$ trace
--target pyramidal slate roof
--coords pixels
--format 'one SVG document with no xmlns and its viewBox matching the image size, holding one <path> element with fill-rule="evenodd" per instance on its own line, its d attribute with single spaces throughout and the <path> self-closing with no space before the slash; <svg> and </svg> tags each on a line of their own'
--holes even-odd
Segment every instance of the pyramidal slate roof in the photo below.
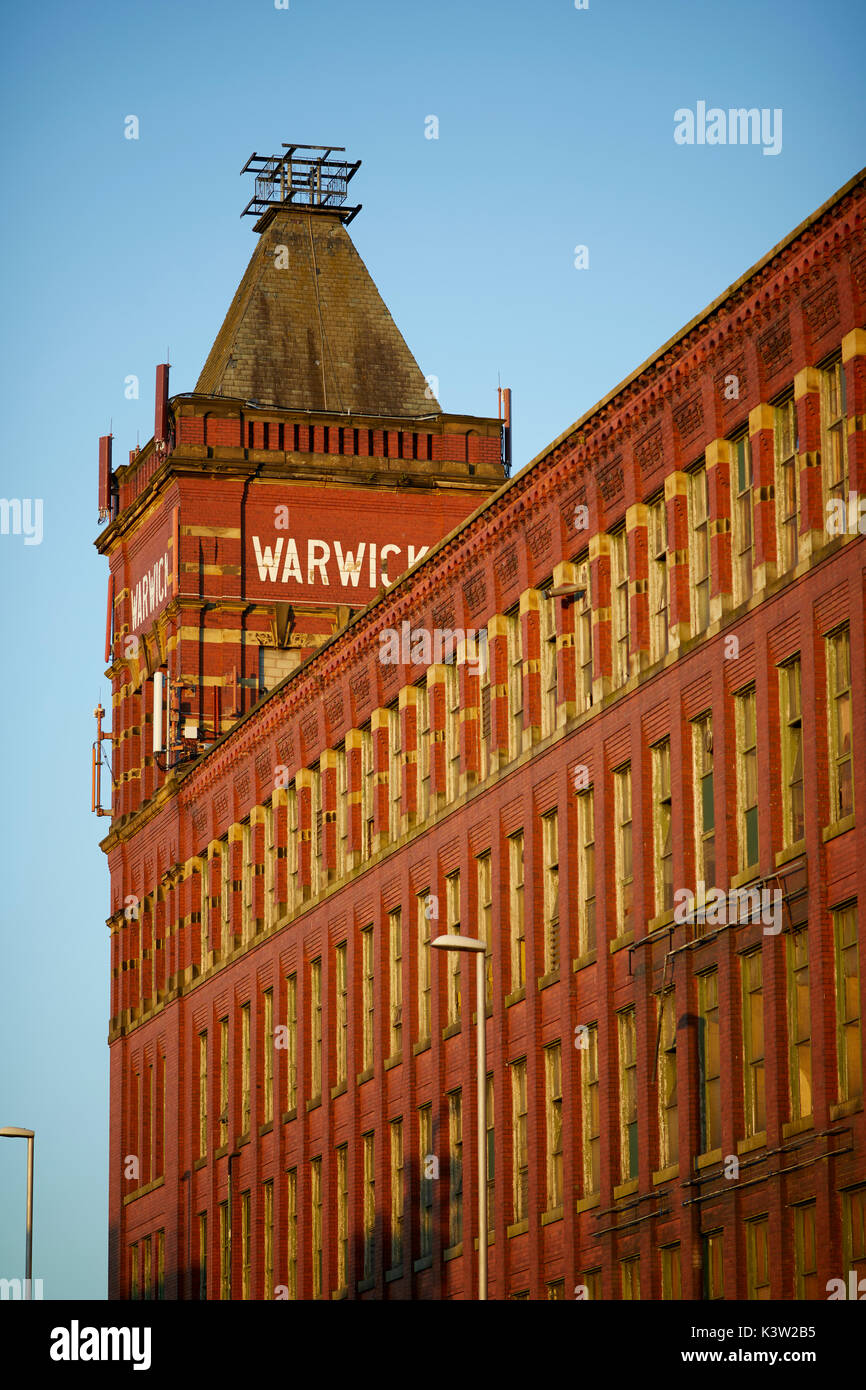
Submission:
<svg viewBox="0 0 866 1390">
<path fill-rule="evenodd" d="M 335 411 L 374 416 L 412 417 L 437 415 L 442 411 L 338 215 L 314 214 L 299 209 L 278 208 L 260 237 L 197 383 L 196 392 L 301 411 Z"/>
</svg>

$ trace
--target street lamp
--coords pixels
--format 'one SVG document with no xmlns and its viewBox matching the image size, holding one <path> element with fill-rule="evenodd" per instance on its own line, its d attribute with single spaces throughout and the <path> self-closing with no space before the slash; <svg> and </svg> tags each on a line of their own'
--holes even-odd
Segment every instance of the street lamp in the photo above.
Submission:
<svg viewBox="0 0 866 1390">
<path fill-rule="evenodd" d="M 25 1281 L 25 1298 L 32 1299 L 32 1253 L 34 1145 L 35 1136 L 33 1131 L 17 1127 L 10 1126 L 0 1128 L 0 1137 L 13 1137 L 26 1138 L 28 1143 L 28 1154 L 26 1210 L 26 1258 Z"/>
<path fill-rule="evenodd" d="M 478 1300 L 487 1300 L 487 1146 L 486 1089 L 486 973 L 485 966 L 486 944 L 482 940 L 456 934 L 444 934 L 430 941 L 431 946 L 443 950 L 455 950 L 476 954 L 477 1016 L 477 1126 L 478 1148 Z"/>
</svg>

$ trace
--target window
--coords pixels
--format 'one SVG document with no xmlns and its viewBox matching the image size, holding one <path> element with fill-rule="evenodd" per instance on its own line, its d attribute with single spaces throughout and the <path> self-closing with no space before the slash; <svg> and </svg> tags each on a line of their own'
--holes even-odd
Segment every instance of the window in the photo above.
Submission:
<svg viewBox="0 0 866 1390">
<path fill-rule="evenodd" d="M 231 1262 L 230 1231 L 227 1202 L 221 1202 L 219 1206 L 220 1273 L 220 1300 L 226 1300 L 230 1299 L 231 1281 L 230 1266 Z"/>
<path fill-rule="evenodd" d="M 666 740 L 652 748 L 652 768 L 654 801 L 655 805 L 653 820 L 655 872 L 655 910 L 658 915 L 673 909 L 672 795 L 671 790 L 670 741 Z"/>
<path fill-rule="evenodd" d="M 824 478 L 825 500 L 841 500 L 847 508 L 848 496 L 847 412 L 845 374 L 841 360 L 837 360 L 821 372 L 822 460 Z"/>
<path fill-rule="evenodd" d="M 321 767 L 317 762 L 310 771 L 309 779 L 311 830 L 310 869 L 311 893 L 316 896 L 326 880 L 323 871 L 323 816 Z"/>
<path fill-rule="evenodd" d="M 857 909 L 855 903 L 833 912 L 836 962 L 837 1047 L 840 1101 L 852 1100 L 862 1095 L 862 1070 L 860 1004 L 860 988 L 857 929 Z"/>
<path fill-rule="evenodd" d="M 583 592 L 575 596 L 575 638 L 577 650 L 577 712 L 582 713 L 591 708 L 593 700 L 593 658 L 591 580 L 588 560 L 585 558 L 577 563 L 577 582 Z"/>
<path fill-rule="evenodd" d="M 738 865 L 741 872 L 759 863 L 758 826 L 757 745 L 756 718 L 756 694 L 753 688 L 736 696 L 737 769 L 738 791 Z"/>
<path fill-rule="evenodd" d="M 228 1035 L 228 1018 L 222 1018 L 219 1024 L 220 1050 L 220 1079 L 219 1102 L 219 1141 L 220 1147 L 226 1146 L 228 1139 Z"/>
<path fill-rule="evenodd" d="M 295 974 L 291 974 L 286 981 L 286 1039 L 287 1109 L 290 1113 L 295 1111 L 297 1106 L 297 980 Z"/>
<path fill-rule="evenodd" d="M 398 907 L 389 914 L 389 966 L 391 1018 L 390 1023 L 390 1040 L 391 1056 L 396 1057 L 400 1055 L 402 1043 L 402 934 L 401 911 Z"/>
<path fill-rule="evenodd" d="M 198 1215 L 198 1299 L 206 1301 L 208 1296 L 207 1279 L 207 1214 L 203 1212 Z"/>
<path fill-rule="evenodd" d="M 488 1074 L 486 1080 L 486 1121 L 487 1143 L 487 1226 L 488 1232 L 493 1231 L 495 1223 L 495 1127 L 494 1104 L 494 1087 L 492 1074 Z"/>
<path fill-rule="evenodd" d="M 446 728 L 446 766 L 447 800 L 450 804 L 459 795 L 460 781 L 460 683 L 455 658 L 456 653 L 452 653 L 450 662 L 445 664 Z"/>
<path fill-rule="evenodd" d="M 770 1300 L 769 1259 L 769 1219 L 764 1216 L 759 1219 L 746 1222 L 747 1284 L 747 1296 L 750 1301 L 756 1300 L 761 1301 Z"/>
<path fill-rule="evenodd" d="M 266 930 L 271 929 L 276 922 L 275 871 L 276 850 L 274 834 L 275 818 L 273 805 L 269 802 L 264 808 L 264 858 L 263 871 L 264 925 Z"/>
<path fill-rule="evenodd" d="M 721 1142 L 719 1024 L 718 985 L 717 972 L 713 972 L 698 977 L 698 1046 L 700 1090 L 701 1147 L 703 1152 L 710 1152 L 718 1148 Z"/>
<path fill-rule="evenodd" d="M 611 537 L 611 576 L 613 617 L 614 685 L 619 686 L 625 684 L 629 677 L 629 602 L 627 537 L 624 529 Z"/>
<path fill-rule="evenodd" d="M 662 1299 L 666 1301 L 678 1301 L 682 1299 L 681 1282 L 681 1261 L 680 1246 L 678 1243 L 660 1249 L 661 1265 Z"/>
<path fill-rule="evenodd" d="M 577 796 L 579 863 L 578 881 L 579 889 L 578 921 L 579 955 L 583 956 L 596 949 L 595 874 L 595 846 L 593 788 L 589 788 Z"/>
<path fill-rule="evenodd" d="M 587 1300 L 598 1301 L 602 1299 L 602 1271 L 598 1269 L 584 1272 L 581 1276 L 581 1285 L 584 1292 L 584 1298 Z"/>
<path fill-rule="evenodd" d="M 425 891 L 417 896 L 417 929 L 418 937 L 417 980 L 418 1016 L 418 1042 L 429 1040 L 431 1032 L 431 969 L 430 948 L 431 934 L 430 915 L 433 905 L 429 890 Z"/>
<path fill-rule="evenodd" d="M 518 757 L 522 751 L 523 741 L 523 676 L 522 631 L 520 617 L 516 611 L 507 615 L 508 673 L 508 700 L 511 730 L 509 754 L 511 759 Z"/>
<path fill-rule="evenodd" d="M 651 662 L 660 661 L 669 651 L 667 541 L 666 505 L 663 495 L 648 505 L 649 578 L 650 584 L 650 611 L 651 629 L 650 634 Z"/>
<path fill-rule="evenodd" d="M 207 1123 L 207 1087 L 208 1083 L 207 1068 L 207 1030 L 200 1032 L 198 1039 L 199 1045 L 198 1125 L 198 1157 L 204 1157 L 207 1153 L 208 1146 Z"/>
<path fill-rule="evenodd" d="M 403 1264 L 404 1167 L 403 1118 L 398 1118 L 390 1123 L 391 1160 L 391 1267 L 397 1269 Z"/>
<path fill-rule="evenodd" d="M 479 734 L 480 756 L 480 777 L 482 781 L 488 776 L 491 765 L 491 683 L 490 662 L 487 627 L 481 629 L 476 640 L 476 659 L 480 666 L 479 688 L 480 692 L 480 721 Z"/>
<path fill-rule="evenodd" d="M 515 1224 L 528 1218 L 529 1203 L 529 1173 L 526 1059 L 512 1063 L 513 1158 L 513 1207 Z"/>
<path fill-rule="evenodd" d="M 849 630 L 847 626 L 827 637 L 828 700 L 831 818 L 834 823 L 854 813 L 852 757 L 851 676 Z"/>
<path fill-rule="evenodd" d="M 274 1041 L 273 1018 L 273 990 L 266 989 L 263 996 L 263 1123 L 268 1124 L 272 1122 L 274 1109 L 273 1074 Z"/>
<path fill-rule="evenodd" d="M 795 567 L 798 560 L 799 482 L 797 455 L 798 440 L 796 406 L 792 397 L 775 407 L 775 476 L 779 572 L 783 573 Z"/>
<path fill-rule="evenodd" d="M 709 505 L 707 473 L 704 466 L 689 475 L 689 493 L 688 497 L 692 543 L 691 549 L 692 609 L 692 635 L 698 635 L 709 626 L 710 559 L 709 532 Z"/>
<path fill-rule="evenodd" d="M 347 947 L 345 942 L 335 948 L 335 1043 L 336 1065 L 336 1085 L 343 1085 L 347 1079 L 348 987 L 347 978 Z"/>
<path fill-rule="evenodd" d="M 251 1058 L 250 1054 L 251 1038 L 250 1004 L 246 1002 L 241 1008 L 241 1134 L 248 1135 L 250 1131 L 251 1117 L 251 1095 L 250 1091 L 251 1081 Z"/>
<path fill-rule="evenodd" d="M 753 1136 L 764 1132 L 766 1128 L 765 1081 L 762 962 L 761 952 L 757 951 L 741 957 L 743 1000 L 743 1052 L 746 1136 Z"/>
<path fill-rule="evenodd" d="M 422 1258 L 432 1254 L 433 1208 L 433 1188 L 436 1160 L 432 1150 L 432 1106 L 428 1104 L 420 1107 L 418 1111 L 419 1125 L 419 1162 L 420 1184 L 419 1225 L 419 1253 Z"/>
<path fill-rule="evenodd" d="M 486 1004 L 492 1004 L 492 885 L 491 857 L 489 851 L 477 859 L 478 930 L 479 938 L 485 942 L 486 948 L 485 960 L 486 970 Z"/>
<path fill-rule="evenodd" d="M 323 1278 L 322 1258 L 323 1250 L 323 1232 L 322 1161 L 320 1156 L 310 1160 L 311 1190 L 311 1252 L 312 1274 L 312 1298 L 317 1299 L 322 1296 Z"/>
<path fill-rule="evenodd" d="M 293 785 L 287 790 L 287 879 L 290 910 L 295 911 L 301 899 L 298 880 L 299 862 L 299 825 L 297 787 Z"/>
<path fill-rule="evenodd" d="M 365 1073 L 373 1069 L 374 1061 L 374 976 L 373 927 L 371 925 L 361 930 L 362 1000 L 362 1068 Z"/>
<path fill-rule="evenodd" d="M 341 1145 L 336 1150 L 337 1166 L 337 1289 L 346 1290 L 348 1283 L 349 1204 L 348 1197 L 348 1177 L 347 1146 Z"/>
<path fill-rule="evenodd" d="M 799 657 L 779 667 L 780 691 L 780 727 L 782 747 L 782 800 L 784 845 L 789 846 L 801 840 L 805 833 L 801 696 L 801 666 Z"/>
<path fill-rule="evenodd" d="M 311 1099 L 321 1098 L 322 1090 L 322 1003 L 321 980 L 321 958 L 310 961 L 310 1007 L 311 1029 Z"/>
<path fill-rule="evenodd" d="M 346 874 L 349 862 L 348 851 L 348 819 L 347 754 L 343 743 L 336 750 L 336 828 L 337 862 L 336 878 L 341 879 Z"/>
<path fill-rule="evenodd" d="M 692 724 L 695 777 L 696 878 L 700 896 L 700 884 L 709 887 L 715 886 L 716 873 L 715 850 L 714 774 L 712 718 L 708 713 Z"/>
<path fill-rule="evenodd" d="M 416 686 L 417 696 L 417 732 L 418 822 L 423 822 L 430 813 L 430 749 L 429 702 L 426 677 Z"/>
<path fill-rule="evenodd" d="M 203 858 L 198 860 L 199 866 L 198 878 L 199 882 L 199 901 L 200 905 L 199 914 L 199 973 L 203 973 L 208 967 L 208 960 L 210 936 L 210 898 L 208 893 L 209 881 L 209 861 Z"/>
<path fill-rule="evenodd" d="M 542 817 L 543 876 L 544 946 L 544 975 L 558 974 L 560 961 L 558 838 L 558 814 L 555 810 Z"/>
<path fill-rule="evenodd" d="M 375 798 L 375 774 L 371 728 L 369 721 L 361 730 L 362 790 L 362 837 L 363 843 L 362 862 L 368 860 L 373 852 L 373 833 Z"/>
<path fill-rule="evenodd" d="M 563 1205 L 562 1111 L 562 1085 L 561 1044 L 557 1042 L 544 1049 L 545 1069 L 545 1094 L 547 1165 L 547 1210 L 551 1211 Z"/>
<path fill-rule="evenodd" d="M 791 1109 L 792 1120 L 804 1119 L 812 1115 L 812 1063 L 808 934 L 805 929 L 786 937 L 788 977 L 788 1021 Z"/>
<path fill-rule="evenodd" d="M 447 980 L 447 1023 L 453 1024 L 459 1021 L 461 1013 L 461 974 L 460 969 L 461 951 L 447 951 L 446 956 Z M 446 929 L 448 934 L 459 935 L 461 931 L 460 918 L 460 876 L 458 871 L 446 877 Z"/>
<path fill-rule="evenodd" d="M 388 780 L 389 810 L 389 836 L 392 843 L 400 838 L 401 828 L 402 764 L 401 740 L 402 736 L 400 711 L 395 701 L 388 710 L 389 761 Z"/>
<path fill-rule="evenodd" d="M 221 884 L 220 897 L 221 919 L 221 945 L 224 953 L 230 950 L 233 944 L 232 925 L 232 896 L 233 884 L 231 868 L 231 845 L 224 839 L 220 844 L 220 858 Z"/>
<path fill-rule="evenodd" d="M 620 1110 L 620 1157 L 621 1181 L 626 1182 L 638 1176 L 637 1080 L 636 1034 L 634 1007 L 618 1014 Z"/>
<path fill-rule="evenodd" d="M 139 1268 L 138 1245 L 134 1243 L 130 1248 L 130 1296 L 131 1300 L 138 1301 L 140 1297 L 139 1280 Z"/>
<path fill-rule="evenodd" d="M 242 1300 L 249 1301 L 251 1294 L 251 1232 L 250 1223 L 251 1219 L 250 1198 L 250 1191 L 241 1194 L 241 1237 L 242 1259 Z"/>
<path fill-rule="evenodd" d="M 157 1300 L 164 1300 L 165 1294 L 165 1232 L 161 1230 L 156 1233 L 156 1267 L 157 1271 L 156 1296 Z"/>
<path fill-rule="evenodd" d="M 584 1196 L 589 1196 L 598 1192 L 600 1183 L 600 1120 L 597 1024 L 592 1023 L 578 1040 L 583 1044 L 580 1051 L 581 1065 L 583 1187 Z"/>
<path fill-rule="evenodd" d="M 364 1152 L 364 1279 L 373 1279 L 373 1268 L 375 1253 L 375 1155 L 373 1134 L 363 1134 Z"/>
<path fill-rule="evenodd" d="M 618 936 L 632 931 L 633 925 L 632 801 L 632 785 L 630 764 L 614 773 L 616 824 L 616 864 L 617 914 Z"/>
<path fill-rule="evenodd" d="M 449 1134 L 449 1246 L 453 1248 L 462 1242 L 463 1234 L 463 1147 L 462 1124 L 462 1092 L 458 1090 L 448 1094 Z"/>
<path fill-rule="evenodd" d="M 799 1300 L 814 1300 L 823 1296 L 818 1284 L 817 1267 L 817 1248 L 815 1215 L 816 1209 L 814 1201 L 794 1208 L 795 1297 Z"/>
<path fill-rule="evenodd" d="M 716 1231 L 703 1236 L 703 1254 L 704 1298 L 711 1301 L 724 1299 L 723 1231 Z"/>
<path fill-rule="evenodd" d="M 660 1020 L 659 1052 L 657 1069 L 659 1122 L 659 1165 L 662 1170 L 678 1163 L 678 1108 L 677 1085 L 677 1025 L 675 992 L 671 989 L 665 992 L 659 1000 Z"/>
<path fill-rule="evenodd" d="M 297 1300 L 298 1294 L 297 1265 L 298 1252 L 297 1233 L 297 1169 L 290 1169 L 287 1175 L 287 1292 L 289 1300 Z"/>
<path fill-rule="evenodd" d="M 273 1180 L 263 1182 L 263 1204 L 264 1236 L 263 1295 L 265 1300 L 273 1300 L 274 1292 L 274 1246 L 273 1242 L 274 1228 L 274 1191 Z"/>
<path fill-rule="evenodd" d="M 621 1296 L 623 1300 L 640 1300 L 640 1277 L 639 1273 L 640 1267 L 639 1256 L 620 1261 L 621 1287 Z"/>
<path fill-rule="evenodd" d="M 866 1186 L 842 1192 L 842 1232 L 843 1264 L 846 1275 L 852 1269 L 860 1277 L 866 1275 Z"/>
<path fill-rule="evenodd" d="M 247 943 L 253 935 L 253 867 L 252 842 L 252 828 L 248 819 L 241 827 L 242 835 L 242 940 Z"/>
<path fill-rule="evenodd" d="M 141 1241 L 142 1251 L 142 1265 L 143 1297 L 147 1302 L 153 1299 L 151 1255 L 151 1239 L 148 1235 Z"/>
<path fill-rule="evenodd" d="M 565 1301 L 565 1284 L 564 1280 L 551 1281 L 547 1285 L 547 1301 Z"/>
<path fill-rule="evenodd" d="M 510 888 L 511 966 L 512 993 L 525 986 L 526 976 L 524 900 L 524 837 L 521 831 L 509 837 Z"/>
<path fill-rule="evenodd" d="M 541 658 L 542 737 L 546 737 L 556 729 L 557 688 L 556 627 L 555 601 L 542 591 L 540 596 L 539 611 Z"/>
<path fill-rule="evenodd" d="M 731 440 L 732 468 L 734 567 L 734 602 L 738 604 L 746 601 L 752 596 L 753 588 L 753 467 L 750 440 L 747 429 Z"/>
</svg>

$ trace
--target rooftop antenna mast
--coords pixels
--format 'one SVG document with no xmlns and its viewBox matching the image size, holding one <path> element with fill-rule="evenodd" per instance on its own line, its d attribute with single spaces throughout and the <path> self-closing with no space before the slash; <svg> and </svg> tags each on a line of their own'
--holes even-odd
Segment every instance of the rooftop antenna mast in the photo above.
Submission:
<svg viewBox="0 0 866 1390">
<path fill-rule="evenodd" d="M 240 171 L 242 175 L 249 172 L 255 174 L 255 193 L 240 215 L 257 217 L 255 231 L 263 231 L 272 219 L 277 208 L 289 206 L 315 213 L 337 213 L 346 226 L 361 209 L 361 204 L 351 206 L 346 204 L 348 184 L 360 167 L 361 161 L 351 162 L 330 156 L 345 154 L 345 147 L 310 145 L 282 142 L 283 155 L 266 156 L 253 152 Z"/>
</svg>

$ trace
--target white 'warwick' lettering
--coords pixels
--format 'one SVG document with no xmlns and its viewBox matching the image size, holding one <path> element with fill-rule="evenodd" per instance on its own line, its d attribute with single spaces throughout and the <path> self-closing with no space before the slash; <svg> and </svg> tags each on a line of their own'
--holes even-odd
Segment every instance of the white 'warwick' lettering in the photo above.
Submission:
<svg viewBox="0 0 866 1390">
<path fill-rule="evenodd" d="M 168 551 L 139 579 L 132 592 L 132 629 L 138 628 L 143 621 L 148 618 L 165 599 L 169 591 L 170 572 Z"/>
<path fill-rule="evenodd" d="M 387 543 L 379 549 L 376 542 L 358 541 L 352 549 L 344 549 L 340 541 L 329 542 L 311 537 L 306 542 L 305 565 L 301 561 L 298 542 L 292 537 L 278 536 L 272 544 L 263 544 L 259 535 L 252 535 L 252 546 L 259 580 L 285 583 L 291 578 L 299 584 L 330 586 L 337 576 L 342 587 L 358 587 L 365 563 L 369 588 L 374 589 L 380 585 L 389 587 L 402 569 L 398 560 L 386 566 L 389 557 L 402 555 L 403 546 Z M 409 545 L 406 549 L 407 557 L 406 568 L 410 567 L 426 554 L 430 547 Z"/>
</svg>

